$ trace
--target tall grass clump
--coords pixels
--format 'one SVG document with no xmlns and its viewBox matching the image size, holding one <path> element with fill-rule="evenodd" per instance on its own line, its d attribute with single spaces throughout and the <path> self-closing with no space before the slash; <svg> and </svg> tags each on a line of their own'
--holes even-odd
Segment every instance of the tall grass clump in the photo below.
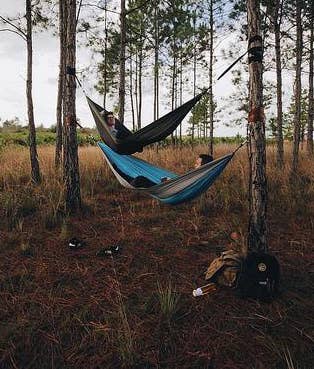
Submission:
<svg viewBox="0 0 314 369">
<path fill-rule="evenodd" d="M 122 363 L 123 367 L 132 367 L 132 366 L 136 359 L 136 349 L 135 336 L 134 332 L 131 328 L 129 322 L 127 311 L 127 307 L 124 301 L 123 296 L 121 292 L 121 287 L 119 282 L 118 277 L 113 258 L 112 259 L 112 269 L 114 273 L 114 278 L 112 281 L 112 287 L 115 310 L 112 315 L 114 319 L 114 323 L 116 328 L 115 330 L 116 350 Z"/>
<path fill-rule="evenodd" d="M 160 310 L 163 316 L 167 321 L 171 321 L 175 315 L 178 310 L 179 306 L 179 302 L 180 298 L 174 287 L 173 288 L 172 284 L 170 280 L 169 282 L 164 285 L 163 285 L 159 282 L 157 283 L 158 299 L 160 307 Z"/>
</svg>

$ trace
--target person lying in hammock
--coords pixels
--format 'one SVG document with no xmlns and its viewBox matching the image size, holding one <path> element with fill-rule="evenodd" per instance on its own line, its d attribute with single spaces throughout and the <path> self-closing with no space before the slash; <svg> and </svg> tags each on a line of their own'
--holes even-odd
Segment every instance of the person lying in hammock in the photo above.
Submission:
<svg viewBox="0 0 314 369">
<path fill-rule="evenodd" d="M 202 166 L 203 165 L 213 161 L 214 160 L 212 155 L 204 154 L 200 154 L 197 158 L 195 162 L 194 167 L 196 169 Z"/>
<path fill-rule="evenodd" d="M 114 137 L 119 139 L 127 137 L 130 134 L 123 124 L 122 124 L 114 117 L 113 112 L 106 112 L 104 109 L 101 113 L 101 114 L 105 119 L 105 121 L 109 128 L 111 133 Z"/>
<path fill-rule="evenodd" d="M 133 179 L 131 179 L 129 183 L 134 187 L 148 188 L 153 186 L 157 184 L 146 177 L 144 176 L 138 176 Z M 195 163 L 194 165 L 195 169 L 200 167 L 201 166 L 210 162 L 213 161 L 213 157 L 210 155 L 204 154 L 200 154 L 196 159 Z M 165 177 L 163 178 L 162 178 L 160 183 L 168 181 L 171 178 Z"/>
</svg>

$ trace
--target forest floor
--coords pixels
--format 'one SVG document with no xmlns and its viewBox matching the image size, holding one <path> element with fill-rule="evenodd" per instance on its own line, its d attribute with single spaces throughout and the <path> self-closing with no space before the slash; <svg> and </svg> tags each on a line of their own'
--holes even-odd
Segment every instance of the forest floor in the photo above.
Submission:
<svg viewBox="0 0 314 369">
<path fill-rule="evenodd" d="M 192 296 L 193 289 L 204 284 L 203 273 L 216 255 L 231 247 L 230 233 L 237 230 L 245 243 L 248 219 L 247 185 L 248 181 L 248 163 L 246 149 L 241 150 L 206 194 L 187 204 L 171 207 L 121 187 L 109 170 L 96 146 L 80 148 L 80 163 L 83 210 L 78 216 L 63 217 L 63 184 L 53 165 L 53 146 L 39 149 L 43 180 L 39 187 L 29 183 L 28 149 L 11 147 L 0 152 L 0 328 L 0 368 L 84 369 L 117 368 L 149 369 L 153 368 L 272 369 L 312 369 L 314 360 L 314 235 L 314 163 L 301 151 L 300 173 L 291 178 L 288 164 L 282 172 L 276 169 L 274 163 L 275 154 L 272 146 L 267 150 L 269 199 L 268 206 L 269 251 L 281 262 L 281 295 L 270 304 L 238 298 L 232 289 L 219 289 L 214 293 L 198 298 Z M 181 173 L 192 167 L 197 154 L 206 151 L 206 146 L 193 148 L 146 150 L 140 156 L 150 161 Z M 73 236 L 85 241 L 86 245 L 80 250 L 69 250 L 68 241 Z M 111 256 L 98 251 L 118 244 L 122 252 Z M 221 145 L 216 149 L 215 156 L 230 152 L 234 146 Z M 290 158 L 290 147 L 286 147 L 288 163 Z"/>
</svg>

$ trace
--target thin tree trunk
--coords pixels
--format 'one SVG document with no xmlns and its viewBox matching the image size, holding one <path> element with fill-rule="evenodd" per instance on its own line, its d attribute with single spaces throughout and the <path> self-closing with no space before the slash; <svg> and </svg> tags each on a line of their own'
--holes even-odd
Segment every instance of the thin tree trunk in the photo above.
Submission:
<svg viewBox="0 0 314 369">
<path fill-rule="evenodd" d="M 213 43 L 214 29 L 213 8 L 213 0 L 210 0 L 210 22 L 209 20 L 210 26 L 210 51 L 209 72 L 209 105 L 210 113 L 209 111 L 210 130 L 209 151 L 209 155 L 213 155 L 213 149 L 214 127 L 214 112 L 213 91 Z"/>
<path fill-rule="evenodd" d="M 135 114 L 134 107 L 133 90 L 133 69 L 132 54 L 130 54 L 130 90 L 130 99 L 131 103 L 132 119 L 132 123 L 133 133 L 135 130 Z M 130 51 L 131 49 L 131 44 L 130 46 Z"/>
<path fill-rule="evenodd" d="M 40 183 L 41 179 L 40 171 L 37 152 L 36 139 L 36 132 L 34 120 L 33 104 L 32 95 L 32 48 L 32 15 L 31 13 L 32 9 L 31 0 L 26 0 L 26 9 L 27 31 L 27 72 L 26 91 L 27 99 L 29 131 L 30 156 L 31 168 L 31 178 L 34 183 Z"/>
<path fill-rule="evenodd" d="M 293 176 L 298 169 L 299 151 L 300 138 L 301 126 L 301 79 L 302 57 L 302 34 L 301 11 L 301 0 L 296 0 L 296 18 L 297 30 L 296 53 L 296 69 L 295 92 L 295 107 L 294 130 L 293 155 L 292 167 L 292 171 L 291 175 Z"/>
<path fill-rule="evenodd" d="M 208 109 L 205 109 L 204 112 L 204 139 L 208 138 L 207 137 L 207 133 L 208 119 Z"/>
<path fill-rule="evenodd" d="M 180 89 L 180 106 L 182 106 L 183 102 L 183 62 L 182 51 L 180 54 Z M 181 121 L 179 128 L 179 132 L 180 144 L 182 144 L 182 123 Z"/>
<path fill-rule="evenodd" d="M 178 65 L 179 63 L 179 61 L 177 61 L 177 65 L 175 79 L 175 110 L 178 106 L 178 74 L 180 73 Z M 178 136 L 178 126 L 175 131 L 175 143 L 177 146 Z"/>
<path fill-rule="evenodd" d="M 314 66 L 314 50 L 313 46 L 314 42 L 314 2 L 312 2 L 310 17 L 310 44 L 309 67 L 309 84 L 308 107 L 308 111 L 307 134 L 307 151 L 310 156 L 313 156 L 313 129 L 314 111 L 313 80 L 314 70 L 313 72 Z"/>
<path fill-rule="evenodd" d="M 135 58 L 135 86 L 134 90 L 135 96 L 135 107 L 136 113 L 137 127 L 138 125 L 138 108 L 139 104 L 138 99 L 138 51 L 136 47 Z"/>
<path fill-rule="evenodd" d="M 265 128 L 265 122 L 263 110 L 263 68 L 262 61 L 251 61 L 249 64 L 249 102 L 250 109 L 249 124 L 249 147 L 250 175 L 249 198 L 250 202 L 249 213 L 248 248 L 251 251 L 267 251 L 267 242 L 266 233 L 267 229 L 266 222 L 267 192 L 266 167 Z M 261 36 L 260 13 L 260 4 L 259 0 L 247 0 L 248 24 L 248 32 L 249 48 L 256 47 L 262 48 L 262 43 L 261 38 L 256 38 L 252 43 L 252 37 Z"/>
<path fill-rule="evenodd" d="M 138 129 L 141 129 L 141 125 L 142 107 L 142 72 L 143 58 L 142 45 L 140 46 L 139 55 L 139 67 L 138 86 L 138 96 L 139 100 L 138 111 Z"/>
<path fill-rule="evenodd" d="M 107 87 L 107 62 L 108 42 L 108 38 L 107 19 L 107 10 L 105 10 L 105 25 L 104 23 L 105 31 L 105 43 L 104 62 L 104 71 L 103 75 L 104 83 L 104 87 L 103 104 L 104 108 L 106 108 Z"/>
<path fill-rule="evenodd" d="M 155 1 L 155 15 L 154 13 L 155 21 L 155 35 L 154 56 L 154 120 L 157 120 L 159 117 L 159 99 L 158 95 L 159 85 L 158 87 L 159 79 L 159 35 L 158 14 L 158 1 Z"/>
<path fill-rule="evenodd" d="M 59 40 L 60 44 L 59 49 L 60 56 L 59 57 L 59 65 L 58 88 L 57 100 L 56 119 L 56 139 L 55 162 L 55 167 L 58 168 L 60 167 L 62 159 L 62 153 L 63 131 L 63 123 L 62 125 L 63 117 L 62 111 L 63 109 L 64 84 L 65 72 L 65 34 L 66 28 L 65 24 L 66 20 L 64 16 L 65 14 L 65 10 L 64 1 L 59 1 Z"/>
<path fill-rule="evenodd" d="M 283 122 L 282 99 L 282 83 L 281 48 L 280 31 L 281 23 L 281 15 L 279 20 L 280 6 L 281 8 L 280 0 L 276 0 L 275 8 L 274 23 L 275 43 L 276 65 L 277 89 L 277 132 L 276 136 L 277 146 L 277 166 L 282 169 L 284 165 L 284 157 L 283 134 L 283 127 L 282 129 Z"/>
<path fill-rule="evenodd" d="M 176 58 L 175 41 L 175 37 L 174 35 L 173 52 L 173 57 L 172 76 L 172 80 L 171 99 L 171 110 L 173 111 L 175 108 L 175 88 L 176 70 Z M 171 135 L 172 145 L 176 144 L 175 143 L 175 137 L 173 132 Z"/>
<path fill-rule="evenodd" d="M 64 103 L 65 119 L 65 136 L 64 175 L 66 187 L 66 211 L 70 213 L 76 213 L 81 207 L 80 182 L 78 155 L 77 135 L 76 128 L 76 107 L 75 103 L 76 93 L 76 86 L 74 74 L 67 74 L 65 86 L 65 99 Z M 76 60 L 76 0 L 66 0 L 67 8 L 67 25 L 66 48 L 66 66 L 73 71 L 75 70 Z"/>
<path fill-rule="evenodd" d="M 193 19 L 193 23 L 194 41 L 194 47 L 193 66 L 193 97 L 197 96 L 196 95 L 196 61 L 196 39 L 195 35 L 196 31 L 196 15 L 194 11 Z M 195 123 L 194 114 L 192 117 L 192 143 L 193 145 L 194 137 Z"/>
<path fill-rule="evenodd" d="M 119 90 L 119 119 L 122 124 L 124 121 L 125 95 L 125 60 L 126 38 L 126 17 L 125 0 L 121 0 L 120 24 L 121 39 L 120 52 L 120 67 Z"/>
</svg>

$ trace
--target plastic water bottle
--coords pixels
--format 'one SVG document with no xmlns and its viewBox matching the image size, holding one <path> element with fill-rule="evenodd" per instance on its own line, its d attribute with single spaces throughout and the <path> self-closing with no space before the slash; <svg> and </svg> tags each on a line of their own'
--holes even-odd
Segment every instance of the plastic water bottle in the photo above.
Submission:
<svg viewBox="0 0 314 369">
<path fill-rule="evenodd" d="M 216 285 L 214 283 L 210 283 L 210 284 L 200 287 L 194 290 L 193 291 L 193 296 L 195 297 L 202 296 L 209 293 L 213 292 L 217 290 Z"/>
</svg>

